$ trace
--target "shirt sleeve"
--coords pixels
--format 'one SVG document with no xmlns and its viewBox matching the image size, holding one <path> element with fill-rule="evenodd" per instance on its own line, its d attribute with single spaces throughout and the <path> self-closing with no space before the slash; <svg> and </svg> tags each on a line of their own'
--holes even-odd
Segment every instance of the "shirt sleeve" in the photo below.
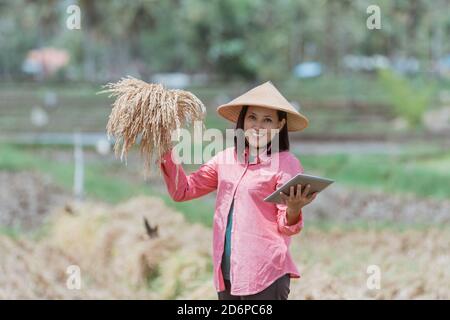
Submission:
<svg viewBox="0 0 450 320">
<path fill-rule="evenodd" d="M 286 235 L 291 236 L 298 233 L 302 230 L 304 225 L 303 221 L 302 210 L 300 210 L 299 220 L 295 224 L 291 225 L 287 225 L 287 205 L 276 203 L 277 212 L 277 216 L 278 230 L 282 233 Z M 280 171 L 278 175 L 277 183 L 276 188 L 279 188 L 289 180 L 299 173 L 303 173 L 304 171 L 299 160 L 294 157 L 292 159 L 280 162 Z"/>
<path fill-rule="evenodd" d="M 216 155 L 208 161 L 200 166 L 198 170 L 187 176 L 181 164 L 177 165 L 174 161 L 172 149 L 165 153 L 161 159 L 160 165 L 166 185 L 168 191 L 172 199 L 177 202 L 186 201 L 200 197 L 209 193 L 217 189 L 218 180 L 217 167 L 217 159 L 218 155 Z"/>
</svg>

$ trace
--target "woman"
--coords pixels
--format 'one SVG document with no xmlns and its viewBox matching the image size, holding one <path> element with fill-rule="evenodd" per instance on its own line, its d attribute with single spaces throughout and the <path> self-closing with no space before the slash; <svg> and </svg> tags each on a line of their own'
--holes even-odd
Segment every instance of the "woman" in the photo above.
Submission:
<svg viewBox="0 0 450 320">
<path fill-rule="evenodd" d="M 316 198 L 316 193 L 308 195 L 309 185 L 301 193 L 301 186 L 297 186 L 298 193 L 292 187 L 289 195 L 281 194 L 284 204 L 278 204 L 262 201 L 265 197 L 272 193 L 295 175 L 304 172 L 300 162 L 289 150 L 288 131 L 300 131 L 307 127 L 309 121 L 295 109 L 279 92 L 270 81 L 217 108 L 218 114 L 235 123 L 237 131 L 241 129 L 245 132 L 243 145 L 235 136 L 235 145 L 218 153 L 188 177 L 181 166 L 176 166 L 172 158 L 172 152 L 167 152 L 162 158 L 160 165 L 168 191 L 175 201 L 187 201 L 217 190 L 213 230 L 213 251 L 214 283 L 220 300 L 228 300 L 275 299 L 286 300 L 290 291 L 290 278 L 301 278 L 289 251 L 291 236 L 299 233 L 303 227 L 302 208 Z M 178 184 L 174 182 L 178 170 Z"/>
</svg>

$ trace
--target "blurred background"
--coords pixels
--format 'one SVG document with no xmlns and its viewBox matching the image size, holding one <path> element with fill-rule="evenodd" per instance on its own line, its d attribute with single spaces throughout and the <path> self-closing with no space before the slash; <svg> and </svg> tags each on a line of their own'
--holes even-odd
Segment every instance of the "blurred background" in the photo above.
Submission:
<svg viewBox="0 0 450 320">
<path fill-rule="evenodd" d="M 303 278 L 291 281 L 290 299 L 353 298 L 373 299 L 450 298 L 450 79 L 450 0 L 282 0 L 276 1 L 246 0 L 209 1 L 193 0 L 149 1 L 62 1 L 0 0 L 0 271 L 0 298 L 62 298 L 217 299 L 212 278 L 211 248 L 215 193 L 182 204 L 171 201 L 159 171 L 146 180 L 137 150 L 131 154 L 126 164 L 115 158 L 104 132 L 113 100 L 98 94 L 104 84 L 128 75 L 195 93 L 207 107 L 206 127 L 224 130 L 234 126 L 216 115 L 217 106 L 232 99 L 260 83 L 271 80 L 289 100 L 309 118 L 310 126 L 303 132 L 290 134 L 291 150 L 300 160 L 306 173 L 324 175 L 337 181 L 305 209 L 305 229 L 293 238 L 291 251 Z M 199 166 L 185 165 L 187 174 Z M 379 28 L 372 27 L 379 17 Z"/>
</svg>

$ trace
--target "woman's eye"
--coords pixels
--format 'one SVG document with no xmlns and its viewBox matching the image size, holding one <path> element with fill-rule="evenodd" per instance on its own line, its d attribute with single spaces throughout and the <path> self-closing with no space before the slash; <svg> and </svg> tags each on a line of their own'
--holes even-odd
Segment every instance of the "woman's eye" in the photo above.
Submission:
<svg viewBox="0 0 450 320">
<path fill-rule="evenodd" d="M 272 121 L 270 118 L 266 118 L 265 120 L 266 122 L 271 123 Z"/>
<path fill-rule="evenodd" d="M 256 118 L 252 115 L 251 115 L 247 118 L 254 120 Z"/>
</svg>

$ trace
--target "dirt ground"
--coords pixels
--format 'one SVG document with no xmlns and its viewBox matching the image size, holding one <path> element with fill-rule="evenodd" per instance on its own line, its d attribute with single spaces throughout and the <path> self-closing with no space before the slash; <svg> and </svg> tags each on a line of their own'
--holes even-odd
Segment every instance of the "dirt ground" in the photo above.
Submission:
<svg viewBox="0 0 450 320">
<path fill-rule="evenodd" d="M 212 231 L 204 226 L 187 223 L 182 215 L 169 208 L 158 198 L 140 197 L 115 206 L 98 203 L 71 204 L 59 207 L 49 215 L 49 222 L 38 236 L 23 235 L 15 237 L 0 235 L 0 298 L 47 298 L 56 299 L 111 298 L 126 299 L 216 299 L 217 295 L 213 286 L 211 253 Z M 291 252 L 302 275 L 302 279 L 292 279 L 289 299 L 409 299 L 450 299 L 450 249 L 450 230 L 443 225 L 397 231 L 392 228 L 367 230 L 363 229 L 345 230 L 338 228 L 327 230 L 310 227 L 306 223 L 305 228 L 300 234 L 293 237 Z M 371 289 L 366 285 L 369 277 L 368 268 L 372 264 L 378 267 L 380 274 L 380 289 Z M 71 289 L 67 284 L 71 277 L 70 268 L 73 264 L 80 268 L 81 289 Z M 152 228 L 158 225 L 157 236 L 149 237 L 142 221 L 145 216 Z"/>
<path fill-rule="evenodd" d="M 41 225 L 49 211 L 53 208 L 62 205 L 68 198 L 67 192 L 53 183 L 49 177 L 33 172 L 16 172 L 0 171 L 0 226 L 24 229 L 29 230 Z"/>
<path fill-rule="evenodd" d="M 417 225 L 417 224 L 425 226 L 450 225 L 450 200 L 440 200 L 405 194 L 390 194 L 380 191 L 371 191 L 354 188 L 349 189 L 337 185 L 331 187 L 317 197 L 315 201 L 304 210 L 308 213 L 306 218 L 311 220 L 325 220 L 336 221 L 344 223 L 353 223 L 360 220 L 370 223 L 398 223 L 405 226 Z"/>
</svg>

